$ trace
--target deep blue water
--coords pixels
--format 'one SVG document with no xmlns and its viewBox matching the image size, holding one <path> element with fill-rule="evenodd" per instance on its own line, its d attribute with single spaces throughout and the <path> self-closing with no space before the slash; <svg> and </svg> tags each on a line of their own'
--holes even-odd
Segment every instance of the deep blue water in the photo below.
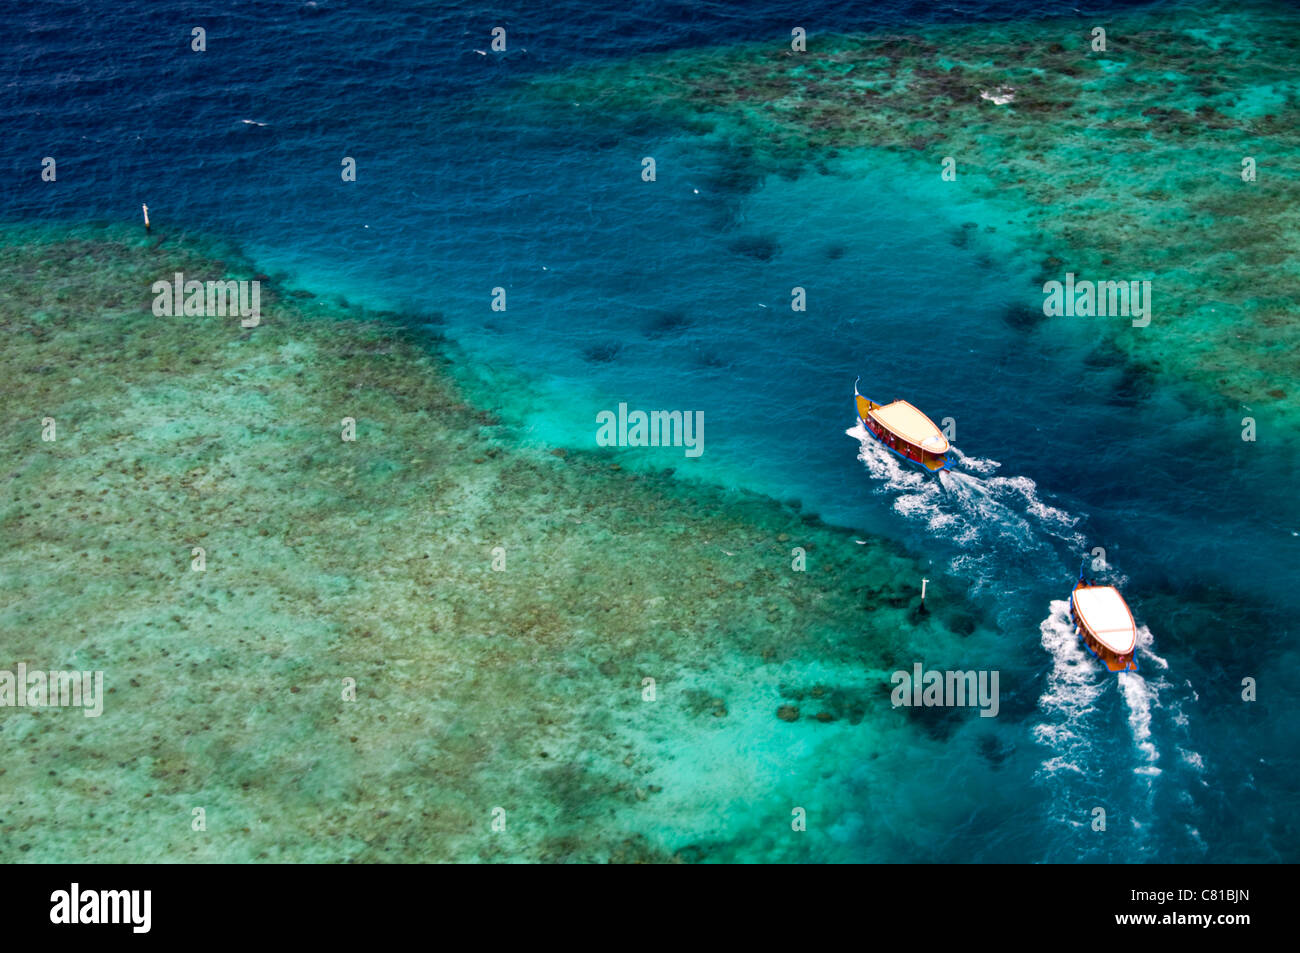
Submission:
<svg viewBox="0 0 1300 953">
<path fill-rule="evenodd" d="M 501 395 L 501 411 L 527 438 L 591 446 L 596 410 L 617 406 L 703 410 L 707 453 L 697 463 L 661 450 L 654 463 L 795 500 L 832 522 L 901 539 L 917 557 L 956 571 L 967 591 L 937 597 L 975 600 L 999 628 L 972 643 L 968 667 L 1004 669 L 1030 702 L 998 723 L 1006 745 L 1021 751 L 1027 816 L 959 832 L 928 855 L 945 859 L 1296 860 L 1293 814 L 1300 772 L 1286 722 L 1296 703 L 1297 656 L 1290 644 L 1300 512 L 1292 491 L 1293 442 L 1266 451 L 1237 439 L 1237 408 L 1203 408 L 1106 358 L 1086 330 L 1049 335 L 1028 331 L 1016 310 L 1038 304 L 1031 268 L 1010 254 L 990 207 L 944 208 L 900 186 L 886 164 L 759 178 L 725 146 L 650 121 L 610 128 L 583 116 L 509 107 L 511 83 L 585 62 L 671 49 L 788 38 L 791 24 L 838 32 L 905 24 L 1101 14 L 1108 5 L 1061 3 L 799 3 L 610 5 L 548 4 L 463 5 L 234 3 L 217 15 L 198 3 L 162 13 L 152 3 L 124 2 L 107 7 L 55 2 L 8 13 L 0 51 L 4 218 L 134 221 L 147 201 L 158 231 L 181 228 L 236 240 L 264 267 L 309 288 L 402 310 L 454 337 L 473 359 L 528 393 Z M 1102 545 L 1167 669 L 1151 658 L 1126 695 L 1112 678 L 1058 686 L 1075 643 L 1058 638 L 1050 603 L 1067 597 L 1081 552 Z M 942 483 L 900 470 L 851 439 L 853 379 L 878 400 L 905 396 L 937 419 L 952 416 L 967 465 Z M 1123 800 L 1141 834 L 1095 850 L 1061 819 L 1100 791 Z M 1254 707 L 1235 700 L 1245 675 L 1266 685 Z M 495 25 L 508 29 L 510 53 L 484 57 Z M 58 183 L 40 182 L 40 157 L 57 157 Z M 188 51 L 191 26 L 207 28 L 207 53 Z M 808 289 L 808 313 L 790 312 L 791 286 Z M 508 314 L 489 311 L 492 287 L 508 289 Z M 641 156 L 657 157 L 659 181 L 640 181 Z M 340 182 L 342 156 L 358 160 L 358 182 Z M 954 775 L 976 752 L 952 752 Z"/>
</svg>

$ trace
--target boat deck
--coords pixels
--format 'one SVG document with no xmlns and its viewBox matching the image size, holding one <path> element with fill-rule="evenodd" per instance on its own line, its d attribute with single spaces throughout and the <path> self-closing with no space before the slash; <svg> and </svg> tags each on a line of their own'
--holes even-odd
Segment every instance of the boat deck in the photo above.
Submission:
<svg viewBox="0 0 1300 953">
<path fill-rule="evenodd" d="M 1130 611 L 1118 590 L 1109 586 L 1083 586 L 1074 590 L 1074 606 L 1081 621 L 1101 643 L 1116 654 L 1125 655 L 1133 651 L 1136 640 L 1136 627 Z"/>
</svg>

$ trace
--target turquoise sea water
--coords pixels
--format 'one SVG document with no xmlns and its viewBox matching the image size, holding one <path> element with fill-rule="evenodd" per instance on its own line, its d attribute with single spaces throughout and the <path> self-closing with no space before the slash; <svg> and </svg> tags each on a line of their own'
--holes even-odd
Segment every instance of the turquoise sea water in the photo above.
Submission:
<svg viewBox="0 0 1300 953">
<path fill-rule="evenodd" d="M 592 449 L 597 411 L 618 406 L 704 412 L 706 453 L 695 461 L 673 448 L 615 454 L 610 459 L 764 493 L 863 534 L 885 534 L 959 583 L 928 598 L 975 604 L 997 627 L 975 631 L 962 648 L 965 667 L 1002 671 L 1003 711 L 980 744 L 938 744 L 900 765 L 893 790 L 859 790 L 852 737 L 793 763 L 863 807 L 839 832 L 850 849 L 858 830 L 888 831 L 894 859 L 1070 861 L 1294 860 L 1297 759 L 1288 721 L 1297 701 L 1293 618 L 1300 515 L 1292 488 L 1297 434 L 1266 430 L 1254 444 L 1240 440 L 1242 409 L 1132 365 L 1081 319 L 1040 320 L 1039 264 L 1018 254 L 1028 225 L 995 202 L 948 190 L 896 154 L 860 148 L 773 167 L 723 131 L 679 127 L 652 110 L 615 125 L 517 93 L 519 81 L 661 50 L 786 40 L 805 12 L 777 3 L 739 13 L 713 6 L 635 13 L 558 8 L 497 15 L 454 6 L 435 13 L 376 5 L 362 11 L 322 3 L 240 7 L 208 20 L 209 51 L 183 53 L 191 17 L 159 22 L 146 4 L 104 14 L 69 6 L 23 14 L 26 29 L 2 41 L 11 98 L 0 153 L 16 174 L 6 187 L 5 218 L 43 222 L 131 219 L 147 201 L 157 229 L 215 235 L 235 243 L 262 268 L 312 292 L 395 310 L 454 339 L 471 360 L 462 373 L 520 443 Z M 1067 625 L 1063 606 L 1083 554 L 1101 546 L 1143 629 L 1141 673 L 1114 678 L 1090 665 Z M 952 417 L 961 464 L 937 479 L 908 470 L 853 432 L 852 387 L 880 400 L 904 397 L 937 419 Z M 948 11 L 908 5 L 820 10 L 808 28 L 843 33 L 983 21 L 993 33 L 1009 22 L 1068 16 L 1082 27 L 1114 11 L 1061 4 L 959 5 Z M 723 753 L 704 736 L 683 739 L 675 771 L 706 775 Z M 1116 804 L 1118 835 L 1097 848 L 1079 829 L 1092 803 Z M 908 804 L 956 785 L 969 795 L 921 823 Z M 781 759 L 762 733 L 745 744 L 742 758 Z M 484 56 L 498 20 L 509 29 L 509 52 Z M 39 181 L 39 157 L 58 157 L 58 183 Z M 1241 678 L 1259 679 L 1260 702 L 1239 701 Z M 1196 4 L 1167 4 L 1165 16 L 1196 21 Z M 357 159 L 357 182 L 340 181 L 341 157 Z M 657 181 L 641 181 L 641 157 L 657 159 Z M 807 290 L 807 312 L 790 310 L 792 287 Z M 490 310 L 494 287 L 507 289 L 508 311 Z M 767 857 L 760 841 L 743 859 Z"/>
</svg>

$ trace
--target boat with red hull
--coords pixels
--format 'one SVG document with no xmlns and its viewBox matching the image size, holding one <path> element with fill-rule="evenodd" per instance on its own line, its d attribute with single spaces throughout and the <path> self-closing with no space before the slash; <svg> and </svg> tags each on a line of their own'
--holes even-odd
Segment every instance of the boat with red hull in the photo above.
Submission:
<svg viewBox="0 0 1300 953">
<path fill-rule="evenodd" d="M 1136 641 L 1136 627 L 1131 611 L 1116 588 L 1109 586 L 1096 585 L 1086 580 L 1082 568 L 1079 579 L 1071 595 L 1070 609 L 1076 632 L 1091 652 L 1113 672 L 1137 670 L 1135 655 Z"/>
<path fill-rule="evenodd" d="M 882 405 L 860 395 L 855 380 L 854 391 L 858 418 L 864 429 L 893 453 L 932 472 L 937 472 L 952 466 L 948 454 L 951 445 L 938 427 L 922 412 L 906 401 L 900 400 Z"/>
</svg>

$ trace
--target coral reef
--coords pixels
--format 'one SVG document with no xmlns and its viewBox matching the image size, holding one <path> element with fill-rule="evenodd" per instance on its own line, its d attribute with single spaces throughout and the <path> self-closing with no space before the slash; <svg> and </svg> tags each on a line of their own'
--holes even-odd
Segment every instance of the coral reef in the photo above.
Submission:
<svg viewBox="0 0 1300 953">
<path fill-rule="evenodd" d="M 853 803 L 854 792 L 823 783 L 817 754 L 905 750 L 923 758 L 927 736 L 889 706 L 883 680 L 923 642 L 928 659 L 957 648 L 971 620 L 936 610 L 914 622 L 920 569 L 885 541 L 862 544 L 770 500 L 613 467 L 601 454 L 515 447 L 497 419 L 468 405 L 450 373 L 455 347 L 399 320 L 284 288 L 230 251 L 194 237 L 157 238 L 92 226 L 0 229 L 0 318 L 6 341 L 0 391 L 5 494 L 0 512 L 0 665 L 104 671 L 107 696 L 99 719 L 62 709 L 0 709 L 0 859 L 7 861 L 703 861 L 757 851 L 769 859 L 890 856 L 888 844 L 832 843 L 823 831 L 789 838 L 791 804 Z M 155 317 L 149 286 L 180 271 L 189 278 L 262 280 L 262 323 L 245 329 L 236 317 Z M 807 572 L 791 571 L 793 546 L 806 550 Z M 343 441 L 344 417 L 355 420 L 355 440 Z M 55 440 L 42 440 L 44 419 L 53 418 Z"/>
</svg>

